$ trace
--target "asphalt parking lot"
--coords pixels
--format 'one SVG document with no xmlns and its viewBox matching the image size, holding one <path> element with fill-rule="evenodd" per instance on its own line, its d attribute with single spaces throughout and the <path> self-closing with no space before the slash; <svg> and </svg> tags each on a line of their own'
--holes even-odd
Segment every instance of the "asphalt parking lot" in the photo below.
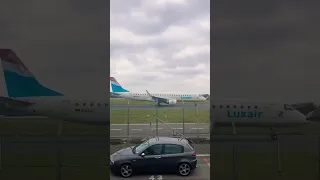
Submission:
<svg viewBox="0 0 320 180">
<path fill-rule="evenodd" d="M 176 174 L 150 174 L 134 175 L 130 178 L 123 178 L 119 176 L 113 175 L 111 172 L 110 177 L 110 179 L 113 180 L 127 179 L 136 180 L 182 180 L 209 180 L 210 178 L 210 156 L 206 155 L 203 155 L 199 154 L 197 158 L 198 158 L 198 166 L 189 176 L 185 177 L 180 176 Z"/>
</svg>

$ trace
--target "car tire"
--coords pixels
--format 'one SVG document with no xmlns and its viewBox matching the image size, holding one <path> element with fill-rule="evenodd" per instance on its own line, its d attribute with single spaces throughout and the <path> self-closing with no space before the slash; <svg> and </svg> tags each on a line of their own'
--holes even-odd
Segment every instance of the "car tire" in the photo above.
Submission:
<svg viewBox="0 0 320 180">
<path fill-rule="evenodd" d="M 189 163 L 183 162 L 184 163 L 180 163 L 178 166 L 178 174 L 182 176 L 188 176 L 191 172 L 191 165 Z"/>
<path fill-rule="evenodd" d="M 122 166 L 121 164 L 120 171 L 120 175 L 125 178 L 131 177 L 133 172 L 132 166 L 129 164 L 123 164 Z"/>
</svg>

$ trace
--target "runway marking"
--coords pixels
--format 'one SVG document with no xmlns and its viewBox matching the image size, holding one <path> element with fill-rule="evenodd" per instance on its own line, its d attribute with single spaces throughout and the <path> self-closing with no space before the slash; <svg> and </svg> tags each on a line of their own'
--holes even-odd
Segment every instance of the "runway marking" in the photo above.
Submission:
<svg viewBox="0 0 320 180">
<path fill-rule="evenodd" d="M 137 131 L 142 131 L 142 129 L 132 129 L 130 130 Z"/>
<path fill-rule="evenodd" d="M 210 154 L 197 154 L 198 157 L 210 157 Z"/>
<path fill-rule="evenodd" d="M 202 128 L 190 128 L 193 129 L 204 129 Z"/>
<path fill-rule="evenodd" d="M 109 129 L 112 130 L 119 131 L 123 129 Z"/>
<path fill-rule="evenodd" d="M 182 128 L 172 128 L 175 129 L 184 129 Z"/>
<path fill-rule="evenodd" d="M 158 130 L 162 129 L 164 128 L 158 128 Z M 156 128 L 151 129 L 154 130 L 156 130 Z"/>
<path fill-rule="evenodd" d="M 205 163 L 210 167 L 210 163 L 205 157 L 204 159 Z"/>
</svg>

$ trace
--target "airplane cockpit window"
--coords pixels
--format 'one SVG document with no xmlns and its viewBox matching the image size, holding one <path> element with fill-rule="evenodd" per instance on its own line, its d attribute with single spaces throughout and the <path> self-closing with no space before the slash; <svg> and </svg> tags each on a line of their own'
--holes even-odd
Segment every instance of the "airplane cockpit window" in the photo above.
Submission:
<svg viewBox="0 0 320 180">
<path fill-rule="evenodd" d="M 288 104 L 284 104 L 284 110 L 294 110 L 294 108 L 290 105 Z"/>
</svg>

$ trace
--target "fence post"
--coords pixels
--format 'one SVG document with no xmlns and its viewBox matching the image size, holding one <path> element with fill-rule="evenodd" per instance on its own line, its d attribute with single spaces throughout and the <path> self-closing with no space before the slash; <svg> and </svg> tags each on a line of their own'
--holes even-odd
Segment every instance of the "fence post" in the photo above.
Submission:
<svg viewBox="0 0 320 180">
<path fill-rule="evenodd" d="M 56 139 L 56 156 L 57 160 L 56 167 L 56 180 L 61 180 L 61 154 L 60 149 L 61 151 L 60 144 L 60 136 L 58 135 Z"/>
<path fill-rule="evenodd" d="M 3 169 L 2 155 L 2 142 L 0 139 L 0 171 L 4 170 Z"/>
<path fill-rule="evenodd" d="M 196 104 L 196 111 L 197 115 L 196 113 L 197 119 L 197 135 L 198 143 L 200 141 L 199 134 L 199 121 L 198 116 L 199 118 L 198 108 L 198 104 Z"/>
<path fill-rule="evenodd" d="M 320 179 L 320 153 L 319 149 L 320 145 L 320 137 L 318 134 L 317 138 L 316 143 L 317 148 L 316 146 L 317 155 L 317 159 L 318 173 L 318 179 Z"/>
<path fill-rule="evenodd" d="M 238 169 L 237 158 L 238 148 L 237 150 L 237 146 L 234 142 L 233 147 L 233 170 L 234 180 L 238 180 Z"/>
<path fill-rule="evenodd" d="M 282 176 L 282 172 L 283 173 L 281 169 L 281 164 L 280 149 L 280 144 L 279 135 L 277 135 L 277 174 L 278 176 Z"/>
<path fill-rule="evenodd" d="M 130 108 L 128 108 L 127 113 L 127 141 L 129 141 L 130 131 Z"/>
<path fill-rule="evenodd" d="M 156 107 L 156 137 L 158 137 L 158 107 Z"/>
<path fill-rule="evenodd" d="M 182 115 L 183 129 L 183 137 L 185 134 L 185 125 L 184 112 L 184 108 L 182 108 Z"/>
</svg>

